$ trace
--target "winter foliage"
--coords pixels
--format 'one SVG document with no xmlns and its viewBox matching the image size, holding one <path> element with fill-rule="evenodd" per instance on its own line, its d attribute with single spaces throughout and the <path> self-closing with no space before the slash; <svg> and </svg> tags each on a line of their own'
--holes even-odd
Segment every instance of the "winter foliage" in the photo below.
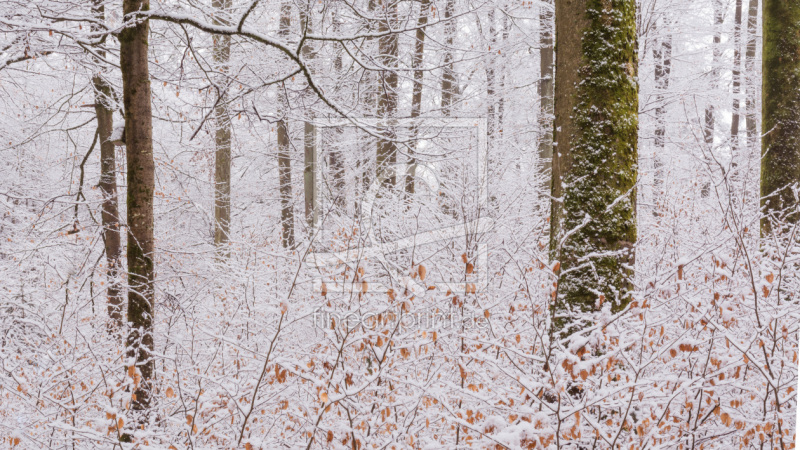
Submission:
<svg viewBox="0 0 800 450">
<path fill-rule="evenodd" d="M 674 449 L 793 448 L 797 400 L 800 257 L 796 186 L 768 216 L 770 233 L 762 233 L 761 154 L 761 6 L 757 0 L 638 0 L 591 0 L 615 23 L 619 5 L 636 29 L 592 29 L 593 54 L 607 55 L 603 36 L 637 36 L 625 42 L 639 56 L 622 68 L 601 60 L 595 70 L 610 72 L 639 112 L 624 110 L 620 135 L 637 135 L 637 160 L 623 170 L 613 160 L 618 151 L 604 146 L 566 181 L 578 190 L 595 176 L 619 176 L 631 184 L 620 216 L 599 214 L 592 191 L 552 197 L 549 164 L 540 156 L 540 142 L 553 133 L 540 91 L 542 35 L 554 26 L 552 1 L 384 0 L 189 0 L 152 0 L 148 9 L 124 17 L 121 0 L 3 0 L 0 11 L 0 443 L 17 448 L 566 448 Z M 108 308 L 110 284 L 128 288 L 127 269 L 108 271 L 96 104 L 99 98 L 113 113 L 116 140 L 124 122 L 120 30 L 148 18 L 150 27 L 148 56 L 152 99 L 155 297 L 150 408 L 133 409 L 133 393 L 143 380 L 139 365 L 126 351 L 127 323 L 117 328 Z M 603 260 L 607 254 L 580 254 L 587 230 L 623 226 L 635 236 L 628 265 L 613 266 L 630 290 L 623 295 L 611 285 L 570 316 L 569 334 L 553 328 L 558 281 L 570 275 L 551 247 L 551 202 L 586 205 L 585 217 L 569 216 L 564 259 Z M 220 243 L 215 154 L 226 122 L 230 128 L 230 230 Z M 582 146 L 603 142 L 603 125 L 592 121 L 593 101 L 610 87 L 581 86 Z M 126 236 L 129 204 L 125 145 L 115 146 L 120 232 Z M 608 269 L 580 263 L 570 289 Z M 215 49 L 229 37 L 229 55 L 223 63 Z M 110 86 L 110 96 L 97 95 L 96 76 Z M 284 240 L 286 226 L 294 232 L 291 246 Z"/>
</svg>

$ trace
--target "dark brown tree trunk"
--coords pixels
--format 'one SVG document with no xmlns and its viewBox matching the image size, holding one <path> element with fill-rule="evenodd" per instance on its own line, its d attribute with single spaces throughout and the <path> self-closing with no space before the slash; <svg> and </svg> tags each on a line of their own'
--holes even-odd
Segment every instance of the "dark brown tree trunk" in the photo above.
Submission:
<svg viewBox="0 0 800 450">
<path fill-rule="evenodd" d="M 227 78 L 230 55 L 230 36 L 220 35 L 213 35 L 213 57 L 216 70 L 219 74 L 218 81 L 219 97 L 214 108 L 214 115 L 216 124 L 215 141 L 215 224 L 214 241 L 218 258 L 227 258 L 230 253 L 227 247 L 230 238 L 231 200 L 231 121 L 228 102 L 227 87 L 228 83 Z M 216 11 L 213 20 L 215 25 L 226 26 L 229 22 L 223 18 L 227 16 L 231 7 L 231 0 L 213 0 L 212 6 Z"/>
<path fill-rule="evenodd" d="M 100 143 L 100 153 L 101 171 L 99 187 L 103 197 L 101 218 L 102 218 L 104 246 L 108 268 L 107 275 L 108 286 L 107 290 L 108 304 L 108 314 L 111 321 L 111 327 L 114 332 L 121 331 L 124 323 L 122 289 L 120 278 L 121 254 L 120 224 L 117 193 L 115 145 L 110 140 L 113 130 L 113 93 L 112 88 L 105 80 L 99 72 L 91 79 L 95 90 L 95 109 L 98 125 L 98 136 Z M 105 22 L 104 6 L 101 0 L 95 0 L 93 12 L 99 21 Z M 106 52 L 99 47 L 96 52 L 102 57 L 106 57 Z M 100 32 L 99 27 L 95 27 L 95 31 Z"/>
<path fill-rule="evenodd" d="M 149 21 L 143 20 L 134 25 L 124 29 L 119 33 L 120 49 L 120 65 L 122 74 L 125 115 L 125 136 L 128 172 L 127 211 L 128 219 L 127 258 L 129 275 L 128 306 L 128 321 L 130 328 L 127 343 L 127 355 L 135 364 L 128 369 L 135 382 L 131 406 L 134 412 L 140 413 L 136 420 L 144 425 L 151 403 L 151 392 L 155 366 L 153 358 L 154 340 L 153 332 L 154 314 L 154 220 L 153 208 L 155 166 L 153 157 L 151 95 L 148 62 Z M 123 0 L 124 15 L 149 10 L 149 0 Z"/>
<path fill-rule="evenodd" d="M 610 302 L 612 311 L 620 311 L 629 304 L 637 235 L 636 226 L 636 202 L 638 113 L 636 7 L 635 0 L 556 0 L 555 138 L 552 176 L 553 194 L 551 221 L 551 250 L 560 266 L 556 297 L 552 306 L 554 334 L 568 335 L 581 325 L 575 322 L 587 313 L 598 310 L 604 302 Z"/>
<path fill-rule="evenodd" d="M 761 181 L 762 206 L 766 214 L 762 222 L 762 233 L 766 235 L 779 230 L 775 227 L 779 221 L 796 222 L 798 218 L 796 191 L 800 176 L 800 23 L 800 2 L 783 0 L 764 0 L 763 19 L 763 126 Z"/>
<path fill-rule="evenodd" d="M 279 190 L 281 210 L 282 247 L 289 249 L 294 248 L 295 243 L 294 232 L 294 215 L 292 193 L 291 158 L 290 152 L 291 148 L 287 119 L 288 107 L 288 102 L 285 91 L 285 86 L 281 85 L 279 96 L 281 117 L 277 124 Z M 285 1 L 281 7 L 279 33 L 282 38 L 288 38 L 291 24 L 291 3 Z"/>
</svg>

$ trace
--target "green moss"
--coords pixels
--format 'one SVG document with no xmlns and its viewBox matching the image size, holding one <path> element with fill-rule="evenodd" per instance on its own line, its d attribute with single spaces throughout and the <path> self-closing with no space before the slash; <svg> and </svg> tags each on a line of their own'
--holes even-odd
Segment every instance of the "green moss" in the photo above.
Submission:
<svg viewBox="0 0 800 450">
<path fill-rule="evenodd" d="M 773 0 L 765 0 L 763 12 L 764 41 L 763 54 L 763 129 L 761 179 L 761 190 L 763 206 L 769 215 L 787 209 L 791 210 L 797 207 L 794 195 L 788 186 L 800 180 L 800 88 L 800 5 L 798 1 Z M 762 232 L 769 233 L 771 229 L 769 221 L 765 219 L 762 223 Z M 796 212 L 786 218 L 793 222 L 797 221 L 798 216 Z"/>
<path fill-rule="evenodd" d="M 577 105 L 573 113 L 576 129 L 569 151 L 573 159 L 572 167 L 564 176 L 563 212 L 559 223 L 553 223 L 561 239 L 567 236 L 561 249 L 552 248 L 562 265 L 555 307 L 554 328 L 562 331 L 575 312 L 596 310 L 600 296 L 612 304 L 612 311 L 622 310 L 630 300 L 630 279 L 634 258 L 633 246 L 636 241 L 636 203 L 638 112 L 636 10 L 635 0 L 588 0 L 586 16 L 590 25 L 584 31 L 582 42 L 581 84 L 577 87 Z"/>
</svg>

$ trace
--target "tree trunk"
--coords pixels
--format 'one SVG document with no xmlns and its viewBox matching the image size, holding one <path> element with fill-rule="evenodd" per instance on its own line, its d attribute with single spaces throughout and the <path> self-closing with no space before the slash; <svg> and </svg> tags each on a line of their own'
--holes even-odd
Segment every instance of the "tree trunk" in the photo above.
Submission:
<svg viewBox="0 0 800 450">
<path fill-rule="evenodd" d="M 316 148 L 316 128 L 313 123 L 313 111 L 306 111 L 307 119 L 304 124 L 304 197 L 305 215 L 309 231 L 316 225 L 316 206 L 317 201 L 316 180 L 317 153 Z M 308 34 L 312 33 L 312 7 L 313 3 L 308 3 L 308 10 L 301 10 L 301 34 Z M 302 51 L 302 55 L 305 61 L 309 63 L 314 59 L 315 55 L 311 42 L 305 42 Z M 311 95 L 311 88 L 309 87 L 307 92 Z"/>
<path fill-rule="evenodd" d="M 227 89 L 227 78 L 230 55 L 230 36 L 220 35 L 213 35 L 213 57 L 216 69 L 219 73 L 219 98 L 214 108 L 214 115 L 216 124 L 215 143 L 216 150 L 215 157 L 215 224 L 214 241 L 218 258 L 226 258 L 230 254 L 227 246 L 230 230 L 231 199 L 231 121 L 228 102 Z M 231 0 L 213 0 L 212 5 L 216 12 L 213 21 L 215 25 L 224 26 L 228 25 L 228 21 L 224 19 L 231 8 Z"/>
<path fill-rule="evenodd" d="M 720 77 L 719 68 L 721 53 L 721 27 L 724 17 L 724 9 L 722 4 L 722 0 L 714 0 L 714 31 L 712 49 L 712 57 L 711 80 L 710 90 L 713 94 L 717 92 Z M 713 147 L 715 131 L 716 118 L 715 108 L 712 97 L 708 102 L 705 111 L 704 124 L 703 133 L 707 151 L 711 151 Z M 700 193 L 702 197 L 708 197 L 710 194 L 710 182 L 705 182 Z"/>
<path fill-rule="evenodd" d="M 103 234 L 104 246 L 108 268 L 107 275 L 108 286 L 107 290 L 108 304 L 108 312 L 113 332 L 121 331 L 123 326 L 123 309 L 122 287 L 120 282 L 121 246 L 117 190 L 115 145 L 110 140 L 113 129 L 113 93 L 112 88 L 98 72 L 93 76 L 92 81 L 95 91 L 95 109 L 98 125 L 98 135 L 100 142 L 100 153 L 101 171 L 99 186 L 103 199 L 101 216 L 103 227 Z M 101 23 L 105 21 L 104 5 L 101 0 L 95 0 L 93 13 Z M 102 57 L 106 57 L 106 52 L 100 48 L 96 48 L 97 53 Z M 99 27 L 94 27 L 93 31 L 100 32 Z"/>
<path fill-rule="evenodd" d="M 746 124 L 747 146 L 748 150 L 754 150 L 759 139 L 757 123 L 759 111 L 757 109 L 756 98 L 758 85 L 755 81 L 755 69 L 757 45 L 758 23 L 758 14 L 759 0 L 750 0 L 748 10 L 747 32 L 748 36 L 745 59 L 745 73 L 747 78 L 746 87 Z"/>
<path fill-rule="evenodd" d="M 741 73 L 742 55 L 741 48 L 741 44 L 743 5 L 743 0 L 736 0 L 734 39 L 734 53 L 732 75 L 733 93 L 732 118 L 730 135 L 732 154 L 734 159 L 733 164 L 735 167 L 738 154 L 740 121 L 740 115 Z"/>
<path fill-rule="evenodd" d="M 414 119 L 418 118 L 421 114 L 424 71 L 422 70 L 423 64 L 425 37 L 425 32 L 424 28 L 427 24 L 430 7 L 430 0 L 421 0 L 419 15 L 417 21 L 417 28 L 415 38 L 415 49 L 412 58 L 412 65 L 414 84 L 413 83 L 411 110 L 410 117 Z M 415 186 L 414 173 L 410 171 L 406 178 L 405 189 L 409 197 L 415 193 Z M 413 157 L 413 149 L 416 145 L 419 131 L 415 125 L 413 132 L 415 141 L 411 151 L 412 155 L 409 161 L 410 166 L 417 162 Z"/>
<path fill-rule="evenodd" d="M 291 146 L 286 116 L 288 111 L 288 102 L 285 91 L 285 85 L 280 85 L 279 100 L 281 111 L 281 117 L 277 124 L 278 162 L 279 190 L 281 209 L 281 216 L 282 244 L 284 248 L 290 249 L 294 248 L 294 217 L 292 193 L 291 160 L 290 150 Z M 281 7 L 281 11 L 279 31 L 280 36 L 286 39 L 289 35 L 291 23 L 291 3 L 285 1 Z"/>
<path fill-rule="evenodd" d="M 333 180 L 332 185 L 332 205 L 341 212 L 345 212 L 347 194 L 346 190 L 344 161 L 345 151 L 340 148 L 332 148 L 329 154 L 329 161 L 331 176 Z M 334 75 L 335 79 L 341 79 L 343 68 L 343 56 L 344 50 L 337 48 L 334 60 Z M 339 35 L 341 31 L 342 20 L 340 18 L 340 12 L 337 10 L 332 12 L 332 27 L 335 35 Z M 344 137 L 343 130 L 337 127 L 330 131 L 334 135 L 335 142 L 341 142 Z"/>
<path fill-rule="evenodd" d="M 762 221 L 762 233 L 769 234 L 776 230 L 774 220 L 787 220 L 790 224 L 798 220 L 797 203 L 793 190 L 800 180 L 800 88 L 800 5 L 798 1 L 775 0 L 764 0 L 763 19 L 763 127 L 761 183 L 762 206 L 767 214 Z"/>
<path fill-rule="evenodd" d="M 445 13 L 444 17 L 445 25 L 445 52 L 443 66 L 443 73 L 441 87 L 441 107 L 443 115 L 448 118 L 451 114 L 457 88 L 453 63 L 453 57 L 452 50 L 454 43 L 456 31 L 455 19 L 453 18 L 455 7 L 455 0 L 447 0 L 445 8 Z"/>
<path fill-rule="evenodd" d="M 382 68 L 379 75 L 379 84 L 378 117 L 382 123 L 381 132 L 387 139 L 378 141 L 376 164 L 376 176 L 380 177 L 382 172 L 387 168 L 396 164 L 397 156 L 397 149 L 394 140 L 396 132 L 392 123 L 396 116 L 398 93 L 398 76 L 395 69 L 398 61 L 398 34 L 392 33 L 379 38 L 380 61 Z M 379 0 L 380 9 L 378 13 L 381 18 L 379 22 L 379 33 L 386 33 L 392 30 L 397 21 L 397 5 L 394 0 Z M 385 181 L 389 186 L 394 187 L 396 183 L 396 178 L 394 174 Z"/>
<path fill-rule="evenodd" d="M 663 185 L 664 180 L 664 176 L 662 155 L 665 151 L 666 122 L 665 118 L 666 110 L 664 103 L 664 95 L 667 91 L 670 83 L 672 50 L 672 33 L 667 29 L 666 36 L 661 39 L 661 42 L 655 44 L 653 51 L 655 70 L 654 78 L 657 95 L 656 101 L 655 118 L 655 130 L 654 181 L 655 195 L 658 196 Z M 669 28 L 671 24 L 664 17 L 662 23 L 665 29 Z"/>
<path fill-rule="evenodd" d="M 484 61 L 487 84 L 487 141 L 489 152 L 492 152 L 495 136 L 497 129 L 496 98 L 497 94 L 496 77 L 496 59 L 494 55 L 497 51 L 497 43 L 495 17 L 495 10 L 492 6 L 487 13 L 487 20 L 489 27 L 489 41 L 488 58 Z"/>
<path fill-rule="evenodd" d="M 637 238 L 636 223 L 637 138 L 638 120 L 636 5 L 635 0 L 555 0 L 556 10 L 555 134 L 552 177 L 553 195 L 551 222 L 551 249 L 560 266 L 555 303 L 552 307 L 554 332 L 566 336 L 576 329 L 573 323 L 581 312 L 597 311 L 603 302 L 611 302 L 612 311 L 621 311 L 630 302 L 631 276 L 635 257 L 634 246 Z"/>
<path fill-rule="evenodd" d="M 538 93 L 540 101 L 539 116 L 539 123 L 541 131 L 538 148 L 543 171 L 548 174 L 552 169 L 553 147 L 553 107 L 554 85 L 553 72 L 554 68 L 553 27 L 554 10 L 552 0 L 545 0 L 540 5 L 539 19 L 540 35 L 540 79 L 538 87 Z"/>
<path fill-rule="evenodd" d="M 153 157 L 151 95 L 148 61 L 149 20 L 142 20 L 136 25 L 125 28 L 119 33 L 120 49 L 120 65 L 122 74 L 125 115 L 125 135 L 128 172 L 127 211 L 128 217 L 127 260 L 129 273 L 128 310 L 127 318 L 130 328 L 127 343 L 127 357 L 133 360 L 141 378 L 135 385 L 131 407 L 141 414 L 136 421 L 144 425 L 151 402 L 151 391 L 155 365 L 153 359 L 154 339 L 153 335 L 154 311 L 154 220 L 153 208 L 155 166 Z M 123 0 L 123 14 L 149 10 L 149 0 Z"/>
</svg>

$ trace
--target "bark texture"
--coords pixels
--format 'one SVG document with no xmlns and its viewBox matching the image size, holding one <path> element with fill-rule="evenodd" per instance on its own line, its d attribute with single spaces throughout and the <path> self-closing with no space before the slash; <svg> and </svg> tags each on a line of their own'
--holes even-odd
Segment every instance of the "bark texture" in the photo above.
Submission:
<svg viewBox="0 0 800 450">
<path fill-rule="evenodd" d="M 739 142 L 741 93 L 741 66 L 742 62 L 741 41 L 742 30 L 743 0 L 736 0 L 734 30 L 734 53 L 732 74 L 733 88 L 732 118 L 730 136 L 731 142 L 731 146 L 735 159 L 738 152 Z"/>
<path fill-rule="evenodd" d="M 454 59 L 451 49 L 453 48 L 456 32 L 456 27 L 454 15 L 455 7 L 455 0 L 447 0 L 445 8 L 444 20 L 445 22 L 445 50 L 441 88 L 441 104 L 442 112 L 446 118 L 450 116 L 457 91 L 456 79 L 453 65 Z"/>
<path fill-rule="evenodd" d="M 216 124 L 215 139 L 215 201 L 214 214 L 215 218 L 214 241 L 218 258 L 224 258 L 230 255 L 227 246 L 229 240 L 231 213 L 231 120 L 229 109 L 227 90 L 227 76 L 230 57 L 231 39 L 229 35 L 213 35 L 213 56 L 215 68 L 219 75 L 217 84 L 219 97 L 214 108 L 214 115 Z M 214 17 L 213 21 L 215 25 L 226 26 L 230 24 L 224 18 L 231 6 L 231 0 L 213 0 L 212 5 L 217 12 Z"/>
<path fill-rule="evenodd" d="M 540 77 L 538 92 L 540 100 L 539 117 L 539 122 L 542 132 L 539 142 L 538 149 L 543 169 L 547 174 L 552 168 L 553 146 L 553 130 L 554 80 L 553 76 L 554 66 L 554 43 L 553 32 L 554 6 L 552 0 L 546 0 L 541 3 L 539 16 L 540 38 Z"/>
<path fill-rule="evenodd" d="M 313 122 L 313 111 L 307 113 L 309 119 L 304 122 L 304 197 L 305 215 L 309 231 L 313 228 L 316 222 L 317 216 L 316 205 L 317 201 L 316 180 L 317 150 L 316 152 L 316 128 Z M 301 33 L 304 34 L 312 33 L 312 7 L 313 3 L 309 3 L 307 10 L 301 11 Z M 315 57 L 315 52 L 311 43 L 306 42 L 302 49 L 302 55 L 306 62 L 310 63 Z M 307 90 L 308 95 L 313 95 L 310 86 Z"/>
<path fill-rule="evenodd" d="M 719 68 L 721 53 L 721 27 L 723 23 L 724 15 L 724 9 L 721 0 L 714 0 L 714 31 L 712 49 L 711 86 L 711 90 L 715 92 L 718 87 L 719 73 Z M 704 139 L 709 149 L 713 144 L 715 132 L 716 115 L 713 102 L 709 101 L 705 110 Z M 707 195 L 706 188 L 704 188 L 704 196 Z"/>
<path fill-rule="evenodd" d="M 800 2 L 783 0 L 764 0 L 763 17 L 763 81 L 762 108 L 763 126 L 761 184 L 762 203 L 766 216 L 762 221 L 762 233 L 767 234 L 774 232 L 772 220 L 786 214 L 786 219 L 793 223 L 798 219 L 796 194 L 792 191 L 800 180 L 800 87 L 800 10 Z"/>
<path fill-rule="evenodd" d="M 128 179 L 127 203 L 128 225 L 127 247 L 128 279 L 128 322 L 130 327 L 127 343 L 127 356 L 134 361 L 135 369 L 139 374 L 133 374 L 135 385 L 131 406 L 133 410 L 142 413 L 139 420 L 143 422 L 151 403 L 151 390 L 155 364 L 153 359 L 154 339 L 153 334 L 154 312 L 154 222 L 153 206 L 154 190 L 154 161 L 153 157 L 151 92 L 148 63 L 149 22 L 143 19 L 134 26 L 127 27 L 119 33 L 120 49 L 120 65 L 122 73 Z M 149 0 L 123 0 L 123 14 L 149 10 Z"/>
<path fill-rule="evenodd" d="M 746 83 L 746 123 L 747 145 L 750 150 L 755 148 L 759 138 L 757 124 L 759 112 L 757 107 L 756 98 L 758 88 L 756 80 L 754 79 L 757 47 L 758 21 L 759 0 L 750 0 L 748 8 L 747 35 L 747 44 L 745 58 L 745 72 L 748 76 Z"/>
<path fill-rule="evenodd" d="M 398 73 L 393 69 L 397 66 L 398 58 L 398 34 L 390 33 L 379 38 L 380 61 L 382 68 L 379 74 L 379 87 L 378 116 L 382 121 L 381 133 L 388 138 L 377 143 L 376 176 L 380 177 L 383 171 L 397 162 L 397 149 L 394 140 L 397 130 L 391 125 L 396 116 L 398 96 Z M 379 33 L 389 33 L 397 23 L 397 3 L 393 0 L 379 0 Z M 397 183 L 394 175 L 385 180 L 387 184 L 393 187 Z"/>
<path fill-rule="evenodd" d="M 282 84 L 279 97 L 281 112 L 281 117 L 277 124 L 278 158 L 279 192 L 281 207 L 281 236 L 283 248 L 294 248 L 295 243 L 294 232 L 294 215 L 292 193 L 291 158 L 290 150 L 291 146 L 287 120 L 286 115 L 288 111 L 288 100 L 285 92 L 285 88 Z M 279 35 L 285 39 L 289 36 L 291 21 L 291 3 L 285 1 L 281 7 Z"/>
<path fill-rule="evenodd" d="M 424 29 L 428 22 L 428 18 L 430 7 L 430 0 L 421 0 L 419 13 L 417 21 L 417 28 L 415 36 L 415 46 L 412 58 L 413 82 L 410 118 L 418 118 L 421 114 L 424 72 L 422 71 L 426 33 Z M 406 177 L 405 187 L 406 193 L 410 196 L 414 194 L 415 190 L 414 172 L 410 172 Z M 416 163 L 416 161 L 413 156 L 413 147 L 411 148 L 412 156 L 409 161 L 409 167 Z M 415 127 L 413 131 L 415 139 L 417 138 L 419 130 Z"/>
<path fill-rule="evenodd" d="M 656 90 L 655 128 L 654 187 L 656 198 L 661 194 L 664 180 L 663 159 L 663 153 L 665 152 L 666 122 L 665 93 L 669 89 L 672 63 L 672 35 L 669 29 L 670 23 L 665 16 L 660 26 L 664 29 L 665 36 L 653 46 L 653 54 L 655 69 L 654 77 Z"/>
<path fill-rule="evenodd" d="M 603 302 L 612 302 L 612 311 L 622 310 L 629 303 L 636 236 L 636 203 L 638 113 L 636 7 L 635 0 L 556 0 L 556 12 L 555 145 L 553 164 L 553 205 L 551 217 L 551 250 L 561 266 L 553 310 L 553 332 L 567 334 L 575 329 L 570 324 L 577 313 L 597 310 Z"/>
<path fill-rule="evenodd" d="M 115 145 L 109 139 L 113 131 L 113 91 L 109 83 L 98 73 L 91 79 L 95 90 L 95 107 L 100 145 L 100 154 L 101 172 L 99 185 L 103 198 L 101 209 L 101 217 L 103 228 L 103 236 L 107 267 L 107 282 L 108 314 L 111 321 L 111 327 L 116 331 L 122 330 L 123 323 L 123 292 L 120 279 L 121 257 L 121 247 L 119 213 L 117 191 Z M 105 21 L 105 16 L 104 6 L 101 0 L 95 0 L 93 11 L 98 20 Z M 99 47 L 96 51 L 99 56 L 105 58 L 106 52 Z M 95 27 L 95 31 L 100 31 L 99 27 Z"/>
</svg>

